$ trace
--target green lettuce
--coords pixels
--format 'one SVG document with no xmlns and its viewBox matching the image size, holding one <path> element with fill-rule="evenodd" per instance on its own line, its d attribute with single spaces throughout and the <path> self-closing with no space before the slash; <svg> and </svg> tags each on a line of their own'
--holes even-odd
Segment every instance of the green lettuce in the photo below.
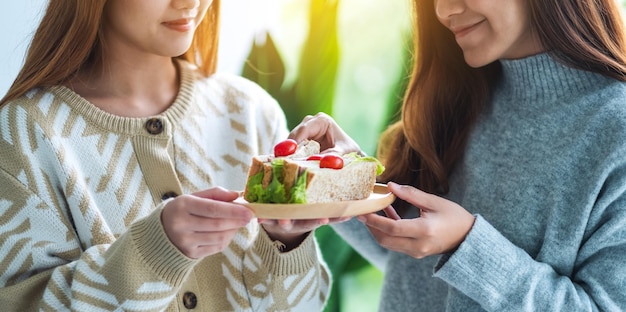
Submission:
<svg viewBox="0 0 626 312">
<path fill-rule="evenodd" d="M 249 202 L 264 203 L 306 203 L 306 175 L 304 174 L 299 177 L 293 187 L 292 187 L 290 196 L 288 196 L 281 178 L 284 167 L 284 160 L 277 158 L 271 162 L 273 177 L 266 189 L 262 187 L 264 172 L 262 171 L 250 177 L 247 186 L 246 200 Z"/>
<path fill-rule="evenodd" d="M 267 198 L 266 202 L 275 203 L 287 203 L 287 198 L 286 191 L 282 181 L 280 181 L 280 177 L 282 177 L 282 173 L 284 168 L 284 161 L 281 159 L 275 159 L 272 163 L 273 175 L 272 180 L 265 191 Z"/>
<path fill-rule="evenodd" d="M 290 200 L 289 198 L 289 203 L 306 203 L 306 188 L 307 172 L 305 171 L 298 177 L 295 183 L 291 189 Z"/>
<path fill-rule="evenodd" d="M 262 187 L 262 182 L 264 174 L 262 170 L 260 172 L 250 177 L 250 178 L 247 184 L 247 191 L 245 195 L 245 199 L 249 202 L 263 202 L 263 194 L 265 193 Z"/>
<path fill-rule="evenodd" d="M 353 158 L 352 162 L 359 162 L 363 161 L 370 162 L 375 162 L 377 166 L 376 176 L 377 174 L 377 176 L 383 173 L 385 169 L 385 168 L 381 162 L 376 158 L 372 156 L 361 156 L 356 153 L 357 152 L 353 152 L 348 154 L 344 155 L 344 157 L 349 158 Z"/>
</svg>

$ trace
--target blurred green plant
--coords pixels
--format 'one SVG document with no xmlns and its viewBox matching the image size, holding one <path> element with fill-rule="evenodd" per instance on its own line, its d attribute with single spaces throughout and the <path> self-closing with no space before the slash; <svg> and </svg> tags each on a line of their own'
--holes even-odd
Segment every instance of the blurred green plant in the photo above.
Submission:
<svg viewBox="0 0 626 312">
<path fill-rule="evenodd" d="M 309 30 L 301 52 L 297 76 L 293 82 L 287 85 L 285 80 L 286 74 L 285 64 L 273 38 L 268 31 L 254 41 L 246 62 L 242 71 L 243 76 L 257 83 L 271 94 L 281 105 L 286 115 L 289 127 L 293 128 L 307 115 L 312 115 L 318 112 L 324 112 L 332 116 L 338 77 L 338 71 L 341 53 L 338 38 L 337 19 L 340 0 L 311 0 L 309 10 Z M 357 276 L 361 272 L 366 272 L 364 276 L 379 279 L 370 282 L 381 284 L 382 274 L 372 274 L 373 267 L 334 232 L 331 227 L 325 226 L 315 231 L 324 259 L 328 265 L 333 277 L 333 287 L 325 311 L 330 312 L 340 311 L 345 305 L 345 296 L 362 296 L 370 300 L 379 296 L 378 287 L 372 287 L 376 293 L 369 294 L 355 293 L 354 284 L 347 288 L 342 287 L 341 278 L 348 276 Z M 370 117 L 376 119 L 385 127 L 393 120 L 397 119 L 408 75 L 406 66 L 388 91 L 389 98 L 382 113 Z M 411 55 L 405 48 L 401 63 L 407 65 Z M 377 299 L 370 308 L 375 312 Z"/>
<path fill-rule="evenodd" d="M 316 0 L 310 2 L 309 18 L 310 24 L 308 35 L 303 48 L 300 62 L 298 68 L 298 78 L 290 85 L 284 85 L 285 79 L 285 67 L 278 50 L 270 34 L 266 32 L 264 40 L 255 41 L 243 69 L 243 76 L 258 83 L 262 87 L 266 89 L 281 105 L 286 115 L 289 127 L 294 128 L 305 115 L 324 112 L 332 116 L 332 109 L 336 83 L 339 58 L 339 46 L 337 38 L 337 22 L 338 0 Z"/>
<path fill-rule="evenodd" d="M 337 39 L 337 14 L 339 1 L 311 1 L 309 18 L 310 24 L 308 35 L 303 48 L 301 59 L 306 60 L 299 63 L 298 75 L 294 83 L 289 86 L 285 86 L 285 65 L 271 35 L 267 32 L 262 40 L 255 41 L 245 64 L 242 75 L 247 78 L 256 82 L 275 98 L 280 103 L 286 115 L 289 127 L 292 128 L 299 123 L 305 115 L 324 112 L 332 116 L 332 108 L 339 58 L 339 45 Z M 331 294 L 325 311 L 329 312 L 340 311 L 341 298 L 339 285 L 336 279 L 345 273 L 349 268 L 360 267 L 368 265 L 361 257 L 328 226 L 316 229 L 316 237 L 321 247 L 323 256 L 328 265 L 334 279 Z"/>
</svg>

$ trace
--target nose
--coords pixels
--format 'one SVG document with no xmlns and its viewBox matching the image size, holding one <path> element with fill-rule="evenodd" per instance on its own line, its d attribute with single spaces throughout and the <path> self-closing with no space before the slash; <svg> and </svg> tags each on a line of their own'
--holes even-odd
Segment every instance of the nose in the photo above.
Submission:
<svg viewBox="0 0 626 312">
<path fill-rule="evenodd" d="M 200 0 L 172 0 L 172 7 L 179 10 L 182 9 L 192 9 L 198 7 L 199 5 Z"/>
<path fill-rule="evenodd" d="M 455 15 L 462 13 L 465 9 L 464 0 L 435 0 L 435 11 L 437 16 L 440 21 L 446 20 Z"/>
</svg>

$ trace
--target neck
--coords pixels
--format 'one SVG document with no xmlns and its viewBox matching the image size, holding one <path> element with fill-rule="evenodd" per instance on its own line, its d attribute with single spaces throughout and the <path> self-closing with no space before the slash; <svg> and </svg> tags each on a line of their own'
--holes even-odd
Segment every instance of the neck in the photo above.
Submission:
<svg viewBox="0 0 626 312">
<path fill-rule="evenodd" d="M 111 114 L 126 117 L 144 117 L 156 115 L 167 109 L 173 102 L 176 97 L 179 86 L 179 80 L 176 67 L 171 58 L 154 56 L 139 58 L 108 58 L 96 69 L 89 69 L 81 72 L 66 85 L 97 107 Z"/>
</svg>

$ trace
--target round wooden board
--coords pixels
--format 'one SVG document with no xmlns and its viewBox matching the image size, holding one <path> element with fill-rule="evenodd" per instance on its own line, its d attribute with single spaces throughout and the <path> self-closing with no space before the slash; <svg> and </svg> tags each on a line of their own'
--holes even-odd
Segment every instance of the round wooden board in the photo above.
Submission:
<svg viewBox="0 0 626 312">
<path fill-rule="evenodd" d="M 326 203 L 298 204 L 281 204 L 259 203 L 249 203 L 240 196 L 235 202 L 246 206 L 252 210 L 258 218 L 269 219 L 311 219 L 332 218 L 354 216 L 375 212 L 384 209 L 395 200 L 395 196 L 387 188 L 386 184 L 376 184 L 372 193 L 367 199 L 350 201 L 342 201 Z"/>
</svg>

